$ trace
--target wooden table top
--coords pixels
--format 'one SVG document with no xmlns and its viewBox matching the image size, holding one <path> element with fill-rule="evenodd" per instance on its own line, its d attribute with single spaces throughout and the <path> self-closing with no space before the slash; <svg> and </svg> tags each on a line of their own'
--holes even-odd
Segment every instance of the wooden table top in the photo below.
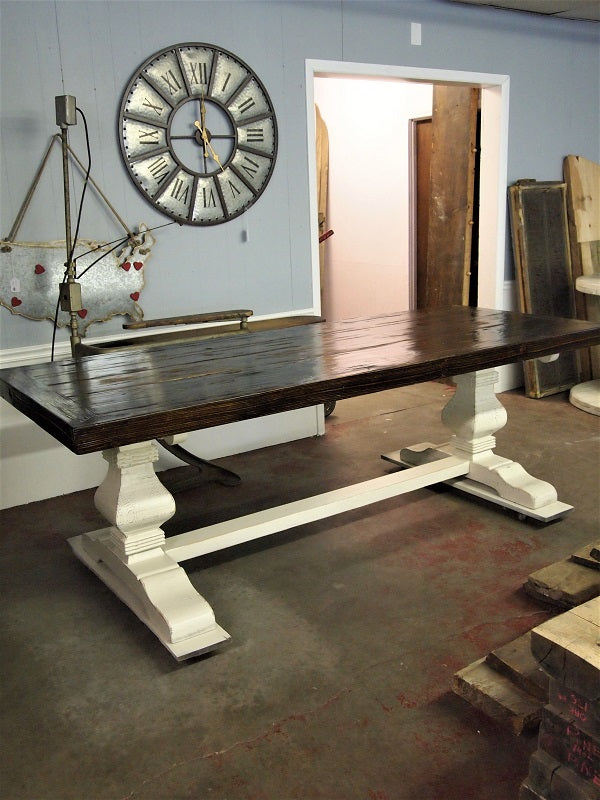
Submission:
<svg viewBox="0 0 600 800">
<path fill-rule="evenodd" d="M 0 395 L 74 452 L 80 454 L 313 405 L 325 402 L 459 374 L 600 343 L 600 324 L 465 307 L 408 312 L 211 339 L 181 342 L 146 349 L 136 348 L 0 371 Z"/>
</svg>

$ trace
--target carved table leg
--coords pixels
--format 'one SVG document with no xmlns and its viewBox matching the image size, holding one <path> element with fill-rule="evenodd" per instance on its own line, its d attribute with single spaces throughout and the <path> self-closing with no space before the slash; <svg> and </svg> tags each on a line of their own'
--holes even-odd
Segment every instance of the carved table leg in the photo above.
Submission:
<svg viewBox="0 0 600 800">
<path fill-rule="evenodd" d="M 103 453 L 108 465 L 107 476 L 95 494 L 96 507 L 113 526 L 69 539 L 75 554 L 120 597 L 156 635 L 176 658 L 186 658 L 210 649 L 229 639 L 229 635 L 217 624 L 211 607 L 196 591 L 180 565 L 164 552 L 165 536 L 160 526 L 175 513 L 174 499 L 157 478 L 153 465 L 158 457 L 156 446 L 151 441 L 120 447 Z"/>
<path fill-rule="evenodd" d="M 442 412 L 442 421 L 453 433 L 450 442 L 439 446 L 423 443 L 388 454 L 383 457 L 395 463 L 411 466 L 449 455 L 468 460 L 469 470 L 466 478 L 450 481 L 455 487 L 540 520 L 548 521 L 562 515 L 573 507 L 558 502 L 555 488 L 550 484 L 532 476 L 519 464 L 494 453 L 496 442 L 494 434 L 506 424 L 507 413 L 495 394 L 494 385 L 499 377 L 497 371 L 490 369 L 454 377 L 456 392 Z"/>
</svg>

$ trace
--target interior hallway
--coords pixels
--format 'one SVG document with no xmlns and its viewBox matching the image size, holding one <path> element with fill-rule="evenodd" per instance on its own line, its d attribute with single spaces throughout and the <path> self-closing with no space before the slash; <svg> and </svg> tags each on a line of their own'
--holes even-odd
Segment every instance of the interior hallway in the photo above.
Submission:
<svg viewBox="0 0 600 800">
<path fill-rule="evenodd" d="M 500 396 L 510 418 L 498 436 L 497 452 L 519 460 L 531 473 L 556 485 L 560 499 L 576 506 L 563 520 L 544 527 L 444 489 L 427 489 L 184 564 L 193 582 L 214 607 L 218 622 L 233 636 L 229 646 L 214 654 L 178 663 L 124 605 L 71 554 L 66 538 L 104 525 L 89 490 L 0 512 L 2 607 L 2 796 L 8 800 L 466 800 L 515 800 L 537 737 L 516 737 L 480 714 L 450 691 L 454 672 L 547 619 L 554 612 L 532 599 L 521 588 L 529 574 L 598 538 L 600 419 L 571 407 L 564 395 L 534 401 L 514 391 Z M 235 489 L 212 484 L 177 492 L 178 513 L 165 528 L 174 533 L 385 473 L 389 467 L 378 454 L 417 442 L 447 439 L 439 414 L 452 389 L 442 383 L 429 383 L 339 403 L 327 424 L 327 435 L 221 460 L 244 478 Z M 188 467 L 162 474 L 168 487 L 186 477 Z"/>
</svg>

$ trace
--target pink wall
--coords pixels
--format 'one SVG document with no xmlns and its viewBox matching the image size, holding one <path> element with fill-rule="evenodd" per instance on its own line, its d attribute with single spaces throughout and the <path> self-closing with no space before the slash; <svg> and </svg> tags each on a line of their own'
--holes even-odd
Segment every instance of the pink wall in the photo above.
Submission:
<svg viewBox="0 0 600 800">
<path fill-rule="evenodd" d="M 323 314 L 331 320 L 409 309 L 409 119 L 431 115 L 432 85 L 393 80 L 328 77 L 315 79 L 315 101 L 327 126 L 329 135 L 329 194 L 327 227 L 335 231 L 326 244 L 326 262 L 323 299 Z"/>
</svg>

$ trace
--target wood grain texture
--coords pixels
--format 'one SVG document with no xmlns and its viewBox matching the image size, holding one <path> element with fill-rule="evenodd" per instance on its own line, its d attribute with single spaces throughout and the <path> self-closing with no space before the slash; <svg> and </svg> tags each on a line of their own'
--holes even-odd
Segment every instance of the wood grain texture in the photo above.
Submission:
<svg viewBox="0 0 600 800">
<path fill-rule="evenodd" d="M 414 311 L 347 321 L 256 332 L 251 334 L 111 352 L 81 358 L 0 371 L 1 396 L 77 454 L 86 453 L 216 425 L 243 420 L 419 382 L 448 377 L 600 342 L 600 325 L 583 321 L 539 317 L 513 312 L 455 307 L 446 309 Z"/>
<path fill-rule="evenodd" d="M 447 86 L 435 85 L 433 91 L 432 138 L 430 169 L 429 213 L 427 254 L 426 307 L 433 308 L 459 304 L 468 305 L 469 297 L 477 130 L 477 113 L 479 90 L 468 86 Z"/>
<path fill-rule="evenodd" d="M 581 156 L 569 155 L 563 161 L 563 173 L 567 188 L 567 210 L 572 268 L 574 281 L 581 275 L 591 275 L 600 273 L 600 165 Z M 592 297 L 576 290 L 575 300 L 578 317 L 583 319 L 600 320 L 600 298 Z M 600 378 L 600 348 L 596 347 L 590 351 L 582 353 L 582 379 Z"/>
<path fill-rule="evenodd" d="M 600 598 L 595 598 L 534 628 L 531 633 L 532 651 L 545 672 L 567 689 L 571 689 L 578 694 L 596 704 L 600 702 L 600 662 L 598 642 L 600 638 Z"/>
</svg>

